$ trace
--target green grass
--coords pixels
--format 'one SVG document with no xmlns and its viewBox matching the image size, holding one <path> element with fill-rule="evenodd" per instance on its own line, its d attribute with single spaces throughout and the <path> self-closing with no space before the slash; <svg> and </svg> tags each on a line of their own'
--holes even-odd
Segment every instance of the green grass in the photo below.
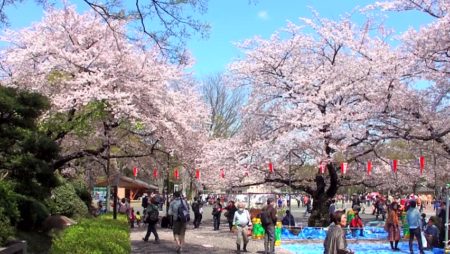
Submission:
<svg viewBox="0 0 450 254">
<path fill-rule="evenodd" d="M 113 220 L 111 214 L 107 214 L 100 217 L 91 219 L 86 219 L 82 220 L 77 224 L 68 228 L 58 236 L 54 238 L 50 253 L 55 254 L 71 253 L 76 254 L 86 254 L 84 253 L 97 254 L 107 253 L 114 254 L 127 254 L 131 252 L 131 245 L 129 235 L 129 226 L 125 216 L 119 216 L 117 220 Z"/>
</svg>

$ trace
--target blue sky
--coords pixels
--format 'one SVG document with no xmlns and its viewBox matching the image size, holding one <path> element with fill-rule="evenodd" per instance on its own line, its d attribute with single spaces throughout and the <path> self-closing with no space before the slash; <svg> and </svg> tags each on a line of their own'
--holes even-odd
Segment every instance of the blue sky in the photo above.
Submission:
<svg viewBox="0 0 450 254">
<path fill-rule="evenodd" d="M 239 55 L 239 51 L 233 46 L 233 42 L 238 42 L 257 35 L 267 38 L 276 31 L 284 27 L 288 20 L 299 24 L 299 17 L 312 17 L 311 8 L 319 12 L 320 16 L 338 20 L 341 15 L 354 11 L 358 8 L 376 2 L 367 0 L 261 0 L 257 1 L 239 0 L 209 0 L 207 13 L 199 18 L 211 24 L 210 35 L 208 39 L 203 40 L 195 36 L 189 40 L 187 46 L 196 60 L 193 70 L 198 80 L 212 74 L 225 71 L 226 65 Z M 15 8 L 10 6 L 7 11 L 13 29 L 27 26 L 41 19 L 43 13 L 42 9 L 29 0 Z M 415 12 L 409 12 L 395 13 L 385 13 L 386 19 L 385 24 L 399 32 L 404 31 L 410 27 L 416 28 L 430 22 L 430 18 L 423 14 Z M 86 5 L 79 0 L 74 2 L 80 11 L 87 10 Z M 354 21 L 363 22 L 362 16 L 354 13 Z"/>
</svg>

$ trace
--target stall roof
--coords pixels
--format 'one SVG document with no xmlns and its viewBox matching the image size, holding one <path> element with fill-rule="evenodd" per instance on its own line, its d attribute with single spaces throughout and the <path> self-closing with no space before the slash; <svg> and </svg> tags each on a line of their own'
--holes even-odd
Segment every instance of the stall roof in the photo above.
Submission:
<svg viewBox="0 0 450 254">
<path fill-rule="evenodd" d="M 146 183 L 146 182 L 128 177 L 121 175 L 117 175 L 117 174 L 109 177 L 109 183 L 112 187 L 116 185 L 120 188 L 135 189 L 158 190 L 158 186 Z M 96 182 L 96 186 L 102 187 L 106 187 L 108 184 L 106 177 L 102 177 L 104 178 L 99 178 Z"/>
</svg>

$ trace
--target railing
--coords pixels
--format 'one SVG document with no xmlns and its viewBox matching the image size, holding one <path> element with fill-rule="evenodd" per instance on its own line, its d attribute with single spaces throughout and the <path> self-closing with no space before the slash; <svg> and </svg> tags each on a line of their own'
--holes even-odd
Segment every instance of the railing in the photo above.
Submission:
<svg viewBox="0 0 450 254">
<path fill-rule="evenodd" d="M 27 245 L 26 241 L 18 241 L 16 242 L 11 243 L 7 246 L 2 248 L 0 248 L 0 254 L 27 254 Z"/>
</svg>

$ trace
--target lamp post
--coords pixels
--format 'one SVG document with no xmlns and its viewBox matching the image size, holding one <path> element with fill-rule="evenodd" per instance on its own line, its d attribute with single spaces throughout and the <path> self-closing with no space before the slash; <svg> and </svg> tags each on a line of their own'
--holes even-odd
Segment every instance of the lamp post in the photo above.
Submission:
<svg viewBox="0 0 450 254">
<path fill-rule="evenodd" d="M 166 216 L 168 216 L 168 212 L 170 203 L 169 198 L 169 190 L 170 180 L 169 182 L 170 174 L 170 157 L 173 156 L 174 152 L 175 151 L 171 150 L 167 153 L 167 163 L 166 180 L 166 184 L 165 184 L 167 188 L 166 191 Z"/>
<path fill-rule="evenodd" d="M 292 191 L 291 184 L 291 154 L 292 150 L 290 150 L 288 155 L 289 157 L 289 163 L 288 167 L 289 173 L 288 172 L 289 176 L 289 206 L 288 204 L 289 211 L 291 211 L 292 213 L 291 206 L 291 189 Z"/>
<path fill-rule="evenodd" d="M 437 178 L 436 160 L 436 159 L 434 147 L 434 140 L 432 140 L 432 148 L 433 162 L 434 178 L 434 189 L 435 199 L 437 200 L 438 195 Z"/>
<path fill-rule="evenodd" d="M 166 205 L 166 216 L 168 216 L 169 202 L 169 185 L 170 161 L 170 153 L 167 153 L 167 167 L 165 177 L 165 184 L 164 182 L 165 189 L 164 187 L 165 191 L 166 197 L 165 195 Z"/>
</svg>

